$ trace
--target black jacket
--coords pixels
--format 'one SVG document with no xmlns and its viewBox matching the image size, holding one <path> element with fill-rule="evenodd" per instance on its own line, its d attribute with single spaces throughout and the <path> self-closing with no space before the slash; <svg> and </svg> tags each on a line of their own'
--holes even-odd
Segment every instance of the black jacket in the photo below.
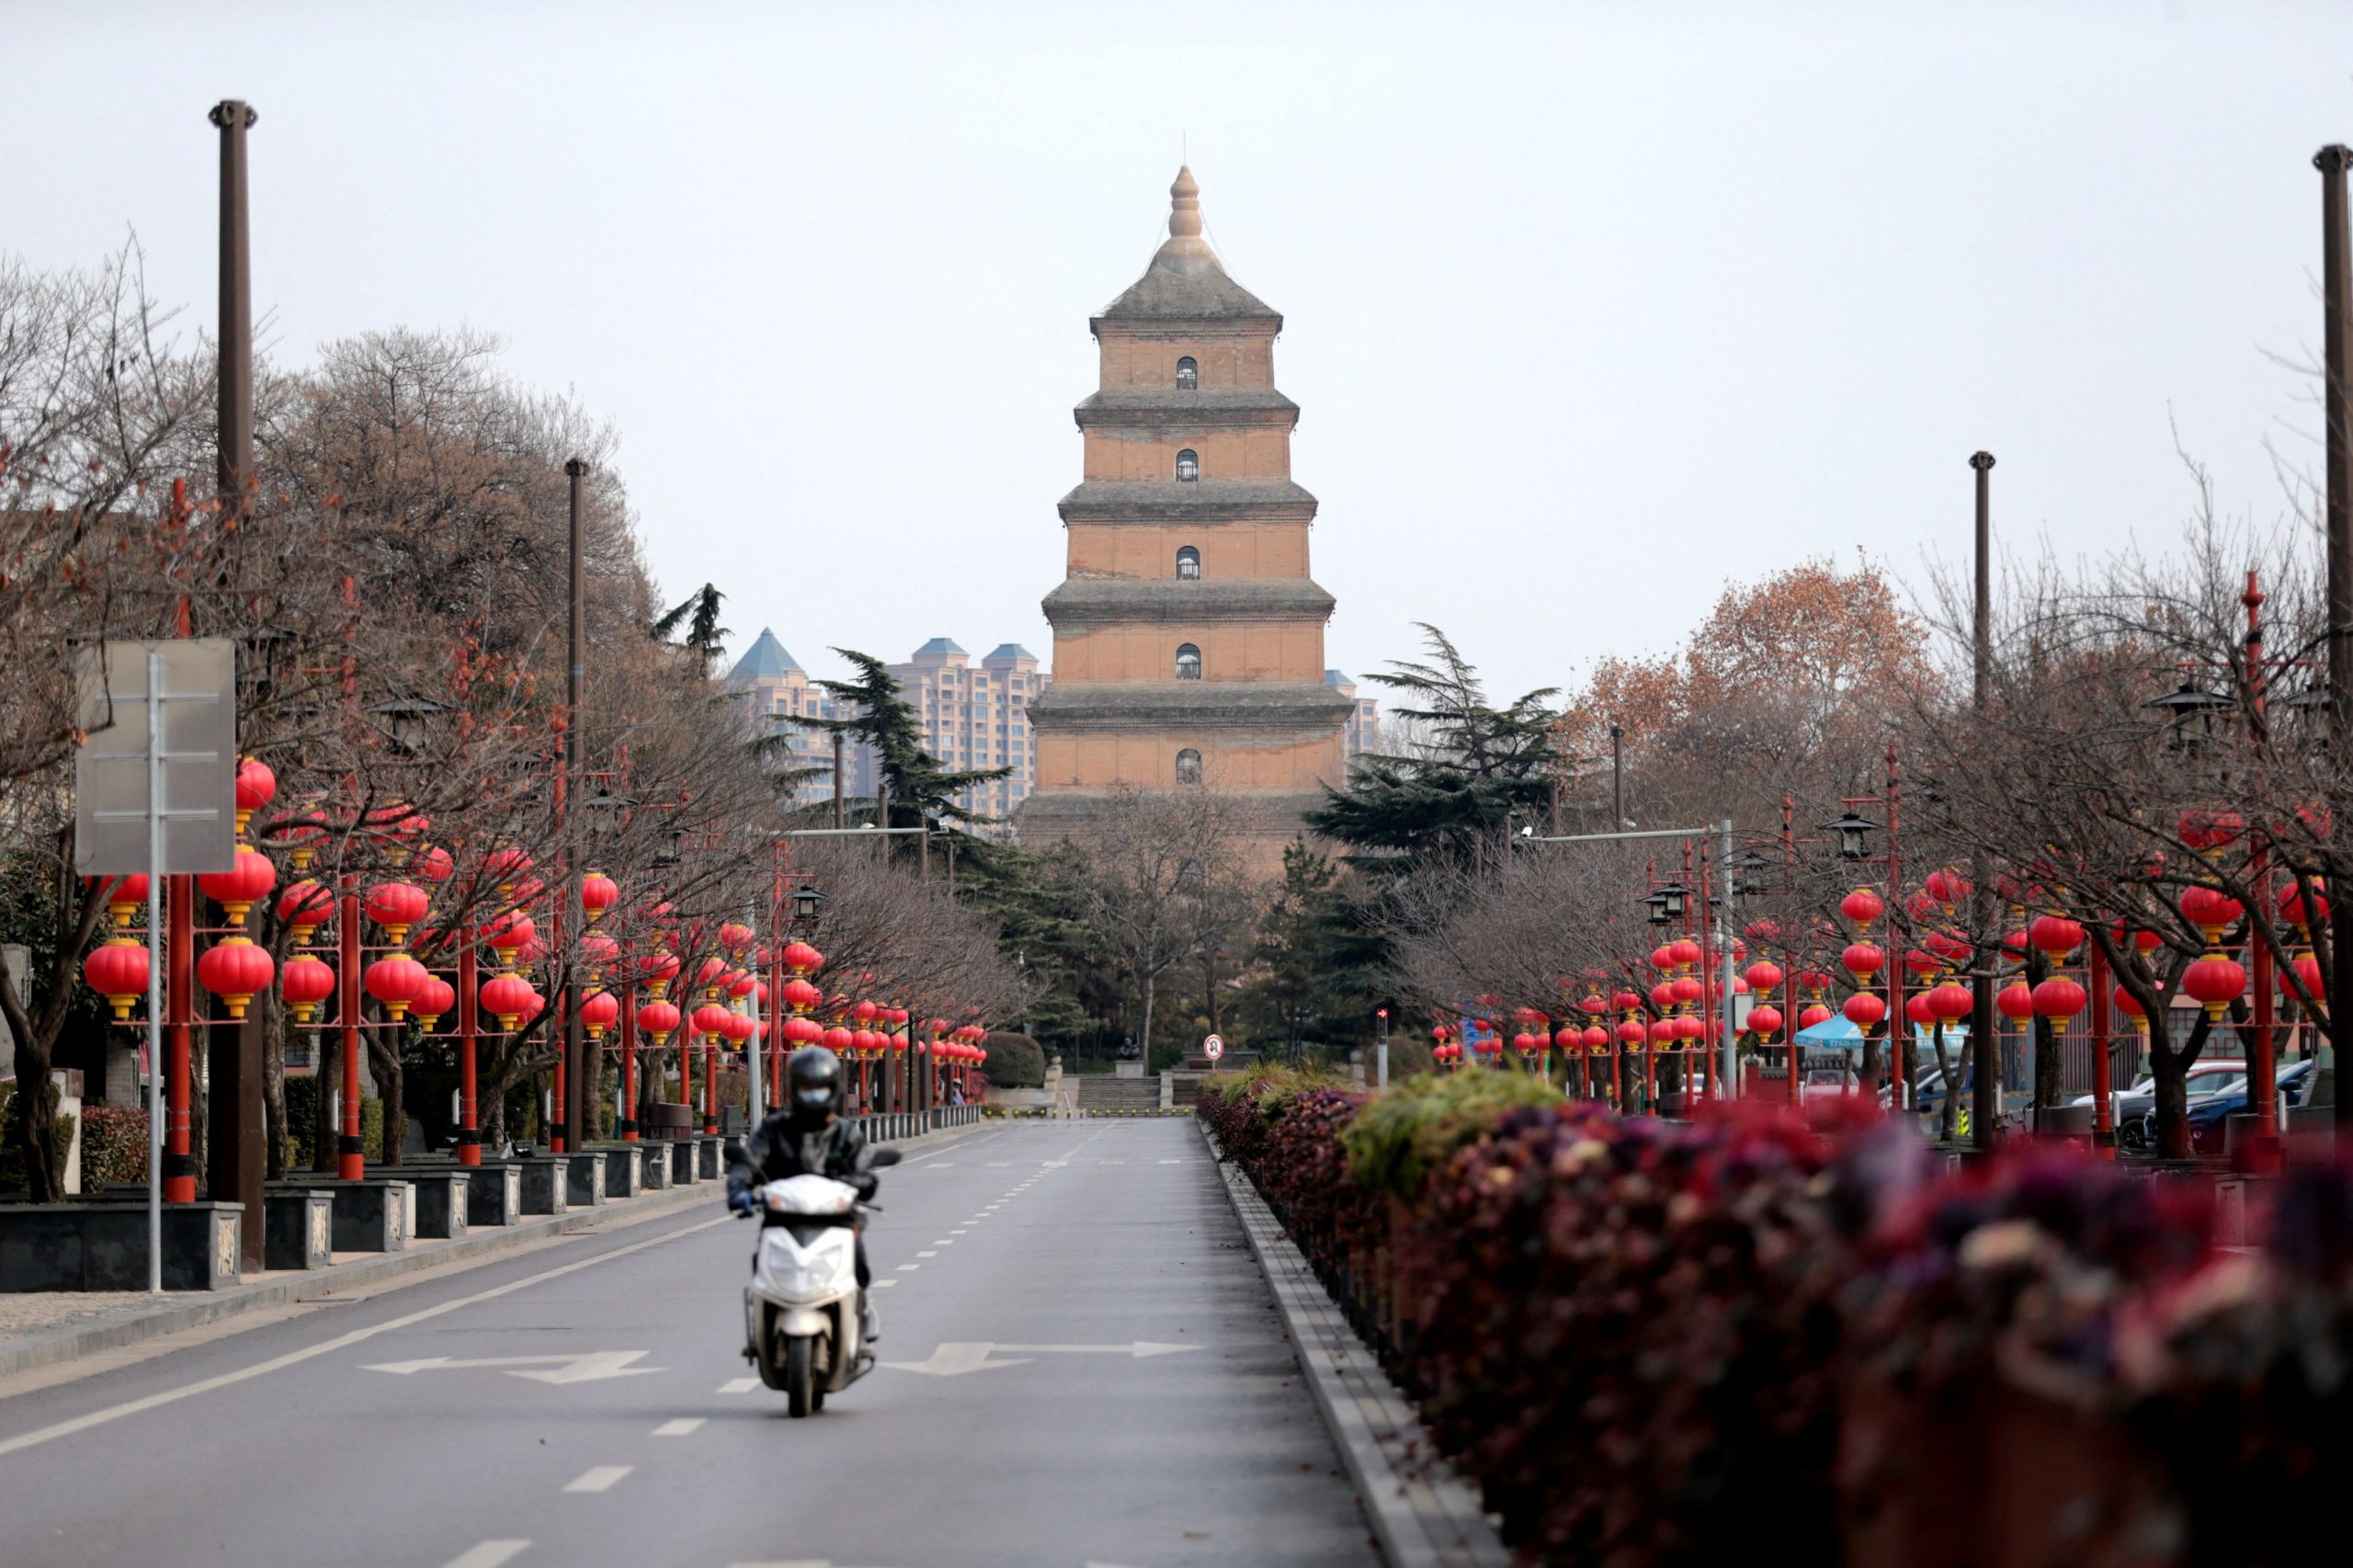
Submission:
<svg viewBox="0 0 2353 1568">
<path fill-rule="evenodd" d="M 876 1176 L 863 1165 L 869 1142 L 863 1130 L 837 1118 L 813 1131 L 798 1123 L 790 1110 L 775 1110 L 739 1145 L 730 1146 L 729 1199 L 750 1187 L 800 1175 L 818 1175 L 843 1181 L 858 1188 L 861 1197 L 871 1197 L 876 1186 Z"/>
</svg>

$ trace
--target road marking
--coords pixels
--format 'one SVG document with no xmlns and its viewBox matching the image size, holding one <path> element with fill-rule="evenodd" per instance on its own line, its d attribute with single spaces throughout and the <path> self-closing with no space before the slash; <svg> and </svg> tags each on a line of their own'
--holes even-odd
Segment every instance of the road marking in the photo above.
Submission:
<svg viewBox="0 0 2353 1568">
<path fill-rule="evenodd" d="M 632 1466 L 620 1465 L 592 1467 L 566 1485 L 563 1489 L 566 1493 L 602 1493 L 609 1490 L 632 1471 Z"/>
<path fill-rule="evenodd" d="M 444 1568 L 501 1568 L 531 1545 L 529 1540 L 489 1540 L 477 1544 L 446 1564 Z"/>
<path fill-rule="evenodd" d="M 705 1423 L 705 1417 L 682 1417 L 666 1421 L 655 1429 L 653 1434 L 656 1437 L 683 1437 L 690 1435 Z"/>
<path fill-rule="evenodd" d="M 950 1236 L 960 1236 L 969 1234 L 969 1228 L 959 1228 L 950 1231 Z"/>
<path fill-rule="evenodd" d="M 1123 1165 L 1128 1162 L 1124 1159 L 1098 1159 L 1097 1165 Z"/>
<path fill-rule="evenodd" d="M 759 1386 L 759 1380 L 756 1377 L 745 1377 L 731 1380 L 722 1385 L 717 1392 L 722 1394 L 735 1394 L 747 1392 Z"/>
<path fill-rule="evenodd" d="M 917 1270 L 921 1266 L 916 1263 L 909 1263 L 897 1266 L 896 1272 L 908 1272 Z"/>
<path fill-rule="evenodd" d="M 732 1221 L 733 1216 L 722 1216 L 496 1287 L 360 1329 L 234 1370 L 107 1408 L 0 1441 L 0 1457 L 169 1404 L 344 1349 L 366 1340 L 675 1240 Z"/>
<path fill-rule="evenodd" d="M 562 1385 L 655 1372 L 665 1369 L 630 1366 L 649 1353 L 644 1351 L 603 1351 L 568 1355 L 546 1355 L 473 1358 L 432 1358 L 394 1363 L 366 1365 L 361 1369 L 404 1376 L 426 1370 L 529 1367 L 550 1367 L 553 1369 L 508 1371 L 506 1375 Z"/>
<path fill-rule="evenodd" d="M 933 1250 L 922 1250 L 915 1255 L 919 1258 L 929 1258 L 938 1256 L 938 1253 Z"/>
<path fill-rule="evenodd" d="M 952 1168 L 954 1163 L 946 1161 L 938 1161 L 932 1165 L 931 1168 L 938 1169 Z"/>
<path fill-rule="evenodd" d="M 884 1278 L 872 1281 L 872 1288 L 879 1289 L 894 1287 L 899 1281 L 893 1278 Z"/>
<path fill-rule="evenodd" d="M 985 1168 L 1008 1168 L 1012 1162 L 1005 1161 L 984 1162 Z"/>
<path fill-rule="evenodd" d="M 881 1362 L 889 1368 L 938 1376 L 960 1376 L 982 1370 L 1003 1369 L 1026 1364 L 1038 1354 L 1109 1355 L 1139 1359 L 1196 1350 L 1201 1346 L 1137 1341 L 1123 1345 L 1019 1345 L 991 1342 L 946 1342 L 938 1346 L 926 1362 Z M 993 1358 L 993 1351 L 1025 1352 L 1016 1359 Z"/>
<path fill-rule="evenodd" d="M 1179 1158 L 1167 1158 L 1157 1160 L 1158 1165 L 1181 1165 L 1187 1162 Z"/>
</svg>

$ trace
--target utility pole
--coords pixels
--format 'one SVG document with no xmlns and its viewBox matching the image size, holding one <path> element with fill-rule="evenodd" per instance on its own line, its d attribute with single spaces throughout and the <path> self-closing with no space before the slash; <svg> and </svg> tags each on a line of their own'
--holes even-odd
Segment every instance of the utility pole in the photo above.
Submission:
<svg viewBox="0 0 2353 1568">
<path fill-rule="evenodd" d="M 1615 833 L 1624 829 L 1629 825 L 1625 817 L 1622 761 L 1622 727 L 1614 722 L 1610 727 L 1612 752 L 1613 787 L 1613 819 L 1608 831 Z"/>
<path fill-rule="evenodd" d="M 836 830 L 847 827 L 845 785 L 845 739 L 843 732 L 837 729 L 832 732 L 833 756 L 833 825 Z"/>
<path fill-rule="evenodd" d="M 558 939 L 574 938 L 585 926 L 585 911 L 580 901 L 582 871 L 577 850 L 576 817 L 568 797 L 572 775 L 579 760 L 577 740 L 585 686 L 585 583 L 584 483 L 588 464 L 575 456 L 564 464 L 568 482 L 569 609 L 566 706 L 558 759 L 556 795 L 563 864 L 558 907 L 562 912 Z M 564 1009 L 553 1147 L 556 1152 L 576 1151 L 585 1142 L 594 1091 L 584 1045 L 575 971 L 567 957 L 559 992 Z"/>
<path fill-rule="evenodd" d="M 2353 256 L 2348 256 L 2347 172 L 2353 164 L 2353 148 L 2334 143 L 2320 150 L 2313 161 L 2323 179 L 2326 572 L 2328 685 L 2332 744 L 2342 749 L 2353 736 L 2353 430 L 2348 430 L 2347 381 L 2353 370 Z M 2330 921 L 2330 971 L 2327 983 L 2330 1048 L 2327 1074 L 2336 1107 L 2336 1130 L 2340 1149 L 2353 1144 L 2353 1097 L 2345 1093 L 2339 1048 L 2353 1032 L 2337 1028 L 2336 1013 L 2353 994 L 2353 941 L 2346 938 L 2353 920 L 2339 916 Z"/>
<path fill-rule="evenodd" d="M 1972 977 L 1971 1048 L 1972 1062 L 1972 1142 L 1980 1152 L 1993 1149 L 2000 1107 L 1999 1058 L 1995 1039 L 1992 953 L 1986 949 L 1985 937 L 1991 928 L 1991 869 L 1982 852 L 1972 856 L 1971 902 L 1976 952 Z M 1974 597 L 1972 624 L 1972 706 L 1978 723 L 1984 723 L 1988 707 L 1991 667 L 1990 472 L 1996 459 L 1982 449 L 1968 460 L 1974 473 Z M 1893 1027 L 1908 1028 L 1899 1011 Z"/>
<path fill-rule="evenodd" d="M 223 517 L 233 524 L 247 516 L 253 493 L 254 381 L 246 134 L 258 119 L 255 110 L 241 99 L 218 102 L 208 117 L 220 132 L 219 207 L 219 334 L 217 478 Z M 216 1199 L 233 1199 L 242 1204 L 240 1267 L 258 1272 L 266 1264 L 262 1216 L 267 1142 L 264 1116 L 265 1052 L 262 1030 L 256 1020 L 212 1026 L 210 1144 L 210 1190 Z M 193 908 L 194 880 L 179 878 L 172 894 L 175 906 Z"/>
</svg>

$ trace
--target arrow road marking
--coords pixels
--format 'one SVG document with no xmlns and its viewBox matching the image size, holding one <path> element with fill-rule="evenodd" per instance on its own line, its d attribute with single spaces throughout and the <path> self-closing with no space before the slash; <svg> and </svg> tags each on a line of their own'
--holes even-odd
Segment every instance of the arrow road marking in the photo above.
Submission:
<svg viewBox="0 0 2353 1568">
<path fill-rule="evenodd" d="M 1022 1365 L 1040 1355 L 1058 1354 L 1118 1356 L 1137 1359 L 1197 1350 L 1202 1346 L 1138 1341 L 1121 1345 L 1036 1345 L 991 1342 L 945 1342 L 938 1346 L 927 1360 L 920 1362 L 883 1362 L 883 1367 L 945 1377 Z M 992 1354 L 998 1351 L 1017 1353 L 1015 1358 L 997 1358 Z"/>
<path fill-rule="evenodd" d="M 664 1369 L 631 1366 L 649 1353 L 642 1351 L 602 1351 L 586 1353 L 472 1358 L 435 1358 L 366 1366 L 361 1369 L 404 1376 L 429 1370 L 489 1369 L 546 1368 L 541 1370 L 508 1370 L 507 1375 L 562 1385 L 656 1372 Z"/>
</svg>

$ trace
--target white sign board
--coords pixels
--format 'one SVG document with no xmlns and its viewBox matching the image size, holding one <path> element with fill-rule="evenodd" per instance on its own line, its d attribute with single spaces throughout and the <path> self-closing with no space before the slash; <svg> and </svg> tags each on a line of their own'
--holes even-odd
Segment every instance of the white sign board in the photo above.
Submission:
<svg viewBox="0 0 2353 1568">
<path fill-rule="evenodd" d="M 221 639 L 182 639 L 153 642 L 108 641 L 78 650 L 79 723 L 85 736 L 75 764 L 75 870 L 86 875 L 143 874 L 151 870 L 150 811 L 161 817 L 161 872 L 167 874 L 217 872 L 233 869 L 236 727 L 233 642 Z M 158 800 L 150 801 L 150 733 L 156 738 Z M 150 691 L 151 663 L 160 670 L 160 684 Z"/>
<path fill-rule="evenodd" d="M 1219 1035 L 1211 1034 L 1205 1038 L 1202 1048 L 1205 1057 L 1213 1062 L 1222 1057 L 1224 1048 L 1222 1040 Z"/>
</svg>

